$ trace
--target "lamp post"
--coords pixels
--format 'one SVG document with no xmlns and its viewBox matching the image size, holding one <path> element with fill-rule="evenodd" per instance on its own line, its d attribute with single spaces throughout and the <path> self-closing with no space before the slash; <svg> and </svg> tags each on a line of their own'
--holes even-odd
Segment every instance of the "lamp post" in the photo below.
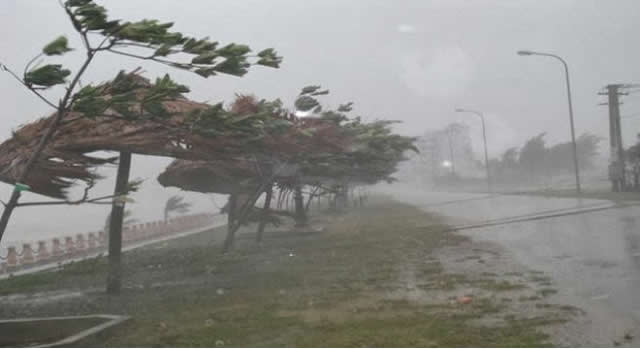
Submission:
<svg viewBox="0 0 641 349">
<path fill-rule="evenodd" d="M 488 158 L 487 145 L 486 132 L 484 118 L 483 114 L 480 112 L 472 110 L 468 110 L 460 108 L 456 108 L 455 112 L 465 113 L 465 112 L 474 114 L 480 117 L 482 123 L 482 127 L 484 146 L 485 165 L 488 191 L 490 194 L 492 191 L 491 178 L 490 174 Z"/>
<path fill-rule="evenodd" d="M 573 154 L 575 174 L 576 190 L 577 194 L 581 193 L 580 179 L 575 134 L 573 115 L 573 110 L 572 105 L 570 84 L 569 71 L 567 63 L 559 56 L 554 54 L 537 52 L 525 50 L 522 50 L 517 52 L 518 55 L 525 56 L 530 56 L 534 55 L 550 57 L 554 58 L 558 60 L 563 64 L 565 72 L 566 83 L 568 104 L 571 133 Z"/>
</svg>

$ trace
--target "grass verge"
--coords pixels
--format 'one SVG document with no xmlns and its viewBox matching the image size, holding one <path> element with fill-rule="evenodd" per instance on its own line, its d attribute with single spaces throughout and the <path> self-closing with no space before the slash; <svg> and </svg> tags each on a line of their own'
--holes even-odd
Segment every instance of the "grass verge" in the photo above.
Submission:
<svg viewBox="0 0 641 349">
<path fill-rule="evenodd" d="M 518 346 L 537 347 L 549 345 L 548 337 L 539 329 L 560 318 L 558 314 L 540 318 L 514 317 L 500 321 L 485 321 L 486 318 L 503 319 L 505 295 L 525 287 L 485 273 L 479 281 L 472 275 L 448 274 L 432 253 L 436 249 L 466 241 L 462 236 L 444 232 L 446 227 L 440 218 L 410 206 L 381 200 L 343 215 L 325 215 L 313 217 L 313 225 L 326 227 L 323 232 L 314 234 L 267 234 L 265 242 L 258 247 L 248 235 L 240 237 L 236 250 L 221 256 L 218 246 L 207 244 L 210 235 L 222 232 L 209 232 L 126 253 L 123 259 L 125 288 L 120 296 L 108 296 L 99 291 L 84 291 L 84 297 L 32 305 L 3 304 L 3 310 L 10 314 L 64 315 L 94 313 L 122 313 L 133 317 L 126 327 L 96 335 L 80 342 L 79 346 L 195 346 L 312 346 L 348 347 L 359 346 L 472 346 L 491 347 Z M 102 257 L 64 267 L 61 271 L 16 277 L 0 282 L 0 293 L 101 289 L 106 277 L 106 262 Z M 484 291 L 471 302 L 465 304 L 455 301 L 460 287 Z"/>
</svg>

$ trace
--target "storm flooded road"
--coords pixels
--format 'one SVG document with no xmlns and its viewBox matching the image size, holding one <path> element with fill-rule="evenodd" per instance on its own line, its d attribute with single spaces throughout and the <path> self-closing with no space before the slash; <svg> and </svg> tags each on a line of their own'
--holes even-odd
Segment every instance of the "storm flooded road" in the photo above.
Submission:
<svg viewBox="0 0 641 349">
<path fill-rule="evenodd" d="M 615 206 L 611 201 L 600 200 L 527 196 L 448 193 L 438 193 L 402 190 L 395 188 L 390 194 L 398 200 L 418 206 L 425 210 L 446 216 L 452 225 L 476 224 L 481 225 L 485 222 L 507 221 L 507 223 L 461 230 L 460 233 L 480 241 L 488 241 L 500 244 L 519 262 L 533 269 L 542 271 L 552 278 L 554 287 L 559 291 L 550 299 L 561 304 L 568 304 L 581 308 L 585 314 L 566 326 L 565 333 L 559 334 L 568 344 L 596 346 L 639 346 L 639 203 Z M 537 216 L 537 220 L 527 220 L 532 215 Z M 515 218 L 525 218 L 515 222 L 508 222 Z M 554 217 L 541 219 L 546 214 Z M 590 212 L 579 213 L 582 209 Z"/>
</svg>

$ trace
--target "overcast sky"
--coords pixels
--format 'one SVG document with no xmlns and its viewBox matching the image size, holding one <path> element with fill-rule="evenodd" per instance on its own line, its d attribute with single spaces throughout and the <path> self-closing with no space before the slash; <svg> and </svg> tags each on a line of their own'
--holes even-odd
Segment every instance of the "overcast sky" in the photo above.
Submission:
<svg viewBox="0 0 641 349">
<path fill-rule="evenodd" d="M 597 105 L 606 99 L 596 94 L 608 83 L 637 83 L 639 79 L 639 0 L 597 1 L 582 0 L 368 1 L 258 1 L 230 1 L 113 0 L 100 2 L 110 11 L 110 17 L 131 20 L 150 18 L 175 22 L 175 29 L 196 37 L 208 36 L 222 43 L 244 43 L 257 50 L 273 46 L 285 59 L 280 70 L 256 67 L 244 78 L 221 76 L 205 79 L 161 66 L 106 54 L 99 56 L 82 81 L 87 83 L 110 79 L 121 69 L 130 70 L 142 65 L 149 78 L 169 72 L 176 80 L 191 87 L 190 98 L 201 101 L 230 101 L 235 93 L 252 93 L 262 98 L 281 98 L 290 104 L 302 86 L 319 83 L 332 92 L 324 101 L 330 106 L 347 101 L 355 102 L 355 113 L 367 119 L 385 118 L 403 120 L 396 130 L 407 135 L 418 135 L 453 121 L 469 123 L 479 155 L 481 150 L 480 124 L 472 115 L 456 114 L 453 108 L 462 107 L 483 111 L 486 116 L 490 156 L 496 156 L 507 147 L 521 144 L 527 138 L 546 131 L 550 143 L 569 140 L 569 126 L 563 73 L 561 63 L 548 57 L 517 57 L 516 50 L 525 49 L 555 53 L 565 58 L 570 66 L 577 133 L 590 132 L 607 137 L 607 108 Z M 1 0 L 0 5 L 0 61 L 18 71 L 47 43 L 60 34 L 67 34 L 73 48 L 82 45 L 57 1 L 29 0 Z M 82 207 L 78 208 L 19 209 L 10 225 L 8 241 L 44 233 L 65 233 L 96 229 L 102 225 L 107 211 L 105 207 Z M 0 127 L 0 139 L 6 139 L 17 126 L 52 112 L 6 74 L 0 74 L 0 91 L 3 104 Z M 134 157 L 133 176 L 147 179 L 132 208 L 136 217 L 146 220 L 159 218 L 165 199 L 179 191 L 162 189 L 154 178 L 169 163 L 170 159 Z M 630 146 L 639 130 L 639 94 L 624 97 L 622 109 L 625 142 Z M 73 71 L 83 58 L 81 49 L 58 60 Z M 209 197 L 191 193 L 187 198 L 197 204 L 198 210 L 214 209 Z M 100 193 L 112 191 L 113 178 L 107 178 L 97 189 Z M 0 196 L 8 197 L 10 186 L 0 183 Z M 61 90 L 47 93 L 53 99 L 59 98 Z"/>
</svg>

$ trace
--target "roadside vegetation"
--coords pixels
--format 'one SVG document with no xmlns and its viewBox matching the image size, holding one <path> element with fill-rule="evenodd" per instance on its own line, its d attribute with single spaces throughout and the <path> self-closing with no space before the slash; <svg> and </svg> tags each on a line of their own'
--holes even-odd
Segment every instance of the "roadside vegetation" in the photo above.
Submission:
<svg viewBox="0 0 641 349">
<path fill-rule="evenodd" d="M 256 246 L 251 229 L 241 230 L 236 249 L 226 254 L 212 253 L 210 231 L 151 246 L 123 254 L 123 290 L 121 296 L 109 296 L 99 291 L 109 268 L 105 257 L 68 265 L 59 271 L 16 277 L 0 282 L 0 294 L 38 293 L 40 300 L 56 294 L 58 299 L 31 304 L 0 301 L 6 315 L 32 316 L 107 313 L 133 315 L 126 324 L 82 341 L 81 346 L 446 346 L 543 346 L 551 344 L 544 330 L 548 326 L 558 325 L 577 313 L 576 309 L 542 305 L 551 293 L 549 286 L 541 286 L 544 276 L 524 271 L 520 273 L 480 273 L 466 266 L 460 271 L 452 272 L 439 255 L 442 251 L 471 243 L 467 238 L 445 231 L 447 227 L 439 217 L 425 213 L 413 207 L 376 198 L 367 205 L 343 214 L 313 211 L 308 228 L 295 230 L 287 228 L 266 232 L 264 241 Z M 483 252 L 470 250 L 468 255 L 452 256 L 466 263 L 481 265 Z M 224 228 L 219 228 L 214 244 L 220 244 L 225 234 Z"/>
</svg>

